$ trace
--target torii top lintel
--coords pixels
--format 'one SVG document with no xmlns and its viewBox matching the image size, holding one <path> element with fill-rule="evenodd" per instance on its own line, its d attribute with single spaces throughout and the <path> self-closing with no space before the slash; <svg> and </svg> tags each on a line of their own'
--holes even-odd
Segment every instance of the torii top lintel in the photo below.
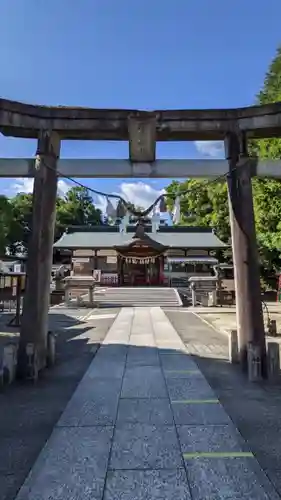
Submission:
<svg viewBox="0 0 281 500">
<path fill-rule="evenodd" d="M 267 105 L 233 109 L 183 110 L 163 110 L 149 111 L 106 109 L 98 109 L 75 107 L 33 105 L 4 99 L 0 99 L 0 130 L 3 135 L 27 138 L 38 138 L 39 132 L 43 130 L 52 130 L 57 132 L 62 139 L 117 140 L 130 140 L 130 121 L 141 123 L 145 129 L 147 124 L 152 123 L 155 130 L 155 140 L 165 141 L 172 140 L 222 140 L 227 133 L 233 131 L 246 133 L 248 137 L 277 137 L 281 135 L 281 102 Z"/>
</svg>

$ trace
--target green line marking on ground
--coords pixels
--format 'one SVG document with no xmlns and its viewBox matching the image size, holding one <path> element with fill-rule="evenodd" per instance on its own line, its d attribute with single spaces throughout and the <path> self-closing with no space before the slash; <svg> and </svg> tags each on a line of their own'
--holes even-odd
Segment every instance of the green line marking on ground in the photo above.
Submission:
<svg viewBox="0 0 281 500">
<path fill-rule="evenodd" d="M 190 459 L 203 458 L 252 458 L 254 457 L 253 453 L 249 452 L 196 452 L 192 453 L 184 453 L 182 457 L 186 460 Z"/>
<path fill-rule="evenodd" d="M 166 370 L 167 373 L 174 373 L 185 374 L 183 373 L 190 374 L 200 374 L 202 373 L 198 370 Z"/>
<path fill-rule="evenodd" d="M 219 400 L 217 399 L 207 399 L 203 400 L 203 399 L 201 400 L 172 400 L 171 403 L 174 404 L 219 404 Z"/>
</svg>

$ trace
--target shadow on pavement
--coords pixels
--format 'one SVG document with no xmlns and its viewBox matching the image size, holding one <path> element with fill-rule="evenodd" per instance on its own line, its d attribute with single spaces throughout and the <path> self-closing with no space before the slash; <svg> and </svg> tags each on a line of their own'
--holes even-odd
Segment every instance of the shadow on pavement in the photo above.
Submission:
<svg viewBox="0 0 281 500">
<path fill-rule="evenodd" d="M 249 383 L 246 376 L 241 373 L 239 366 L 232 366 L 229 362 L 219 359 L 213 359 L 196 356 L 193 356 L 199 367 L 214 390 L 226 411 L 255 455 L 258 461 L 281 496 L 281 381 L 280 377 L 276 382 L 264 382 L 260 384 Z"/>
<path fill-rule="evenodd" d="M 108 321 L 95 328 L 58 311 L 52 320 L 56 326 L 58 363 L 52 370 L 46 370 L 37 384 L 17 384 L 0 394 L 0 500 L 13 500 L 60 417 L 100 344 L 114 320 Z M 167 387 L 171 399 L 179 400 L 203 398 L 208 399 L 208 387 L 200 387 L 200 382 L 193 389 L 185 378 L 186 361 L 178 357 L 179 352 L 173 349 L 169 351 L 146 347 L 108 344 L 101 347 L 98 356 L 104 352 L 111 366 L 110 371 L 107 365 L 95 363 L 83 383 L 92 385 L 98 390 L 99 383 L 103 397 L 106 386 L 112 395 L 107 415 L 103 406 L 90 406 L 86 390 L 85 395 L 85 408 L 80 394 L 79 404 L 73 404 L 67 417 L 71 423 L 69 430 L 71 434 L 72 425 L 84 425 L 85 433 L 88 426 L 114 425 L 118 406 L 118 396 L 122 385 L 124 408 L 122 422 L 132 426 L 141 419 L 142 424 L 171 425 L 170 408 L 156 409 L 147 401 L 145 406 L 127 406 L 129 401 L 151 399 L 162 406 L 167 397 Z M 278 421 L 281 409 L 281 398 L 278 394 L 279 386 L 271 387 L 266 386 L 262 387 L 249 384 L 237 368 L 230 365 L 223 359 L 211 358 L 193 354 L 193 358 L 243 437 L 276 488 L 280 493 L 281 469 L 281 454 L 280 449 L 281 425 Z M 159 354 L 170 354 L 165 361 L 170 380 L 165 387 L 158 372 Z M 115 361 L 125 356 L 128 375 L 121 380 L 118 365 Z M 203 342 L 203 337 L 200 333 L 201 323 L 195 324 L 192 330 L 193 339 Z M 178 414 L 180 425 L 190 425 L 190 413 Z M 148 456 L 145 460 L 162 460 L 155 452 L 150 451 L 155 457 Z M 184 319 L 183 331 L 189 331 L 190 323 Z M 168 446 L 165 440 L 165 429 L 159 429 L 159 436 L 163 431 L 162 441 Z M 205 421 L 200 422 L 197 415 L 196 425 L 207 425 Z M 218 341 L 212 329 L 212 342 Z M 175 444 L 171 444 L 171 451 L 175 454 Z M 67 459 L 67 443 L 65 443 L 65 459 Z M 130 460 L 135 460 L 131 452 L 129 454 Z M 207 391 L 199 395 L 196 390 Z M 140 436 L 140 442 L 148 437 Z M 205 336 L 207 326 L 203 324 Z M 61 425 L 67 428 L 67 421 Z M 187 336 L 183 341 L 188 344 Z M 127 443 L 128 450 L 131 445 Z"/>
<path fill-rule="evenodd" d="M 57 362 L 53 368 L 45 370 L 36 384 L 31 382 L 23 383 L 16 382 L 0 392 L 0 500 L 14 500 L 16 494 L 59 418 L 98 349 L 114 319 L 99 322 L 96 327 L 63 313 L 51 314 L 49 326 L 57 335 L 56 346 Z M 7 333 L 2 336 L 5 343 L 12 339 Z"/>
<path fill-rule="evenodd" d="M 216 331 L 191 313 L 177 315 L 173 312 L 165 312 L 187 347 L 193 352 L 192 356 L 195 361 L 220 400 L 226 411 L 257 458 L 262 467 L 281 496 L 281 376 L 275 381 L 266 381 L 259 384 L 250 383 L 237 365 L 233 365 L 228 362 L 228 341 L 226 336 Z"/>
<path fill-rule="evenodd" d="M 220 404 L 210 405 L 210 401 L 214 401 L 215 395 L 191 358 L 176 348 L 169 349 L 119 343 L 101 345 L 96 357 L 58 423 L 45 455 L 40 457 L 37 472 L 29 481 L 21 492 L 20 498 L 26 498 L 28 492 L 33 499 L 43 493 L 45 498 L 62 498 L 69 490 L 74 498 L 84 498 L 87 491 L 87 497 L 100 498 L 155 498 L 156 489 L 158 498 L 191 498 L 189 490 L 193 498 L 220 498 L 214 494 L 225 490 L 226 483 L 228 492 L 240 493 L 241 497 L 260 498 L 261 485 L 272 500 L 277 498 L 273 488 L 252 457 L 230 460 L 226 468 L 224 459 L 205 460 L 189 457 L 195 452 L 250 451 L 232 425 Z M 42 431 L 46 406 L 39 408 L 44 415 L 38 420 L 38 401 L 35 416 L 32 421 L 32 407 L 15 420 L 12 431 L 19 433 L 18 446 L 8 473 L 6 461 L 1 456 L 0 467 L 6 467 L 6 481 L 9 473 L 17 477 L 17 489 L 24 479 L 42 447 Z M 33 446 L 33 454 L 24 462 L 24 439 L 19 429 L 15 430 L 16 421 L 20 427 L 24 421 L 25 433 L 36 442 Z M 45 427 L 45 440 L 49 437 L 51 430 L 49 423 Z M 59 413 L 57 408 L 53 417 L 53 425 L 57 422 Z M 11 492 L 1 497 L 6 500 L 12 500 Z M 18 491 L 12 486 L 14 494 Z M 99 469 L 94 469 L 100 463 Z M 22 474 L 20 478 L 18 467 Z"/>
</svg>

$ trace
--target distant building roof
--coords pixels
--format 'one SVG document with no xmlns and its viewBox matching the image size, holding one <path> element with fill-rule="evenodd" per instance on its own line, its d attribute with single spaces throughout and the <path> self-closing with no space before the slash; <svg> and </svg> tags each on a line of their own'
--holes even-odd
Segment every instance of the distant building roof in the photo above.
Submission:
<svg viewBox="0 0 281 500">
<path fill-rule="evenodd" d="M 136 230 L 136 226 L 128 227 L 127 233 L 120 233 L 118 226 L 97 226 L 95 227 L 73 227 L 68 229 L 54 245 L 55 248 L 68 249 L 93 248 L 111 248 L 119 245 L 119 247 L 128 245 L 134 241 L 133 237 Z M 155 233 L 151 233 L 151 225 L 144 228 L 151 239 L 165 247 L 178 248 L 194 248 L 203 249 L 222 248 L 227 246 L 220 240 L 210 228 L 195 227 L 189 226 L 178 226 L 174 227 L 168 226 L 163 226 Z"/>
</svg>

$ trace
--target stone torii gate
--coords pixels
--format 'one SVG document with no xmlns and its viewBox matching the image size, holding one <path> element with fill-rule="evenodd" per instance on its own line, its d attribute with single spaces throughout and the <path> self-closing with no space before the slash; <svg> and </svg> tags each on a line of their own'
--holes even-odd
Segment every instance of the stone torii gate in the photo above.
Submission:
<svg viewBox="0 0 281 500">
<path fill-rule="evenodd" d="M 247 346 L 249 341 L 259 347 L 262 357 L 263 374 L 266 375 L 266 357 L 265 338 L 261 300 L 260 280 L 253 209 L 251 177 L 258 174 L 280 177 L 280 163 L 277 171 L 273 162 L 261 163 L 247 158 L 247 140 L 255 138 L 281 137 L 281 103 L 263 106 L 234 109 L 144 111 L 38 106 L 0 99 L 0 130 L 3 135 L 24 138 L 37 138 L 38 144 L 35 160 L 0 160 L 0 176 L 34 176 L 33 207 L 33 225 L 29 245 L 27 268 L 27 287 L 23 310 L 18 365 L 20 375 L 25 376 L 27 369 L 26 345 L 31 342 L 35 345 L 40 369 L 45 368 L 47 347 L 47 320 L 49 304 L 49 288 L 52 260 L 56 200 L 59 156 L 61 140 L 127 140 L 129 144 L 129 161 L 61 160 L 62 173 L 66 175 L 92 177 L 198 177 L 212 177 L 228 171 L 229 202 L 235 279 L 238 338 L 241 364 L 246 370 L 247 362 Z M 191 162 L 187 160 L 156 160 L 156 141 L 188 141 L 193 140 L 225 140 L 227 161 L 199 161 Z"/>
</svg>

